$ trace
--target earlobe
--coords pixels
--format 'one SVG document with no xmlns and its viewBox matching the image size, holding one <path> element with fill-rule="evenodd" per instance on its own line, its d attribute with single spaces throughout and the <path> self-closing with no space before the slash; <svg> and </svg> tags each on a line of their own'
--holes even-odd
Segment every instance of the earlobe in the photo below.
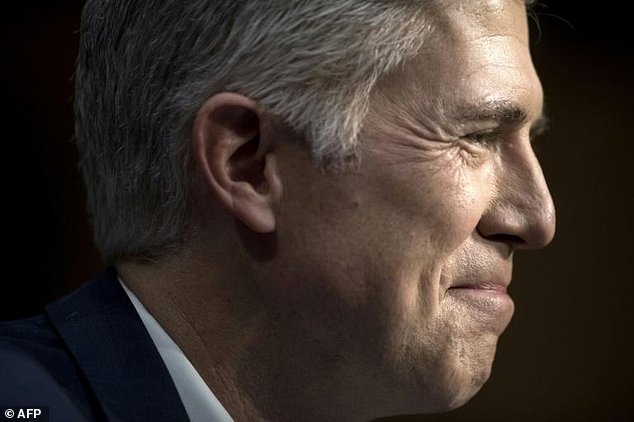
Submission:
<svg viewBox="0 0 634 422">
<path fill-rule="evenodd" d="M 276 222 L 275 211 L 281 197 L 281 184 L 272 144 L 262 134 L 263 113 L 256 102 L 239 94 L 229 93 L 219 93 L 207 100 L 200 109 L 195 118 L 193 128 L 193 153 L 203 189 L 211 194 L 231 215 L 256 232 L 265 233 L 274 231 Z"/>
</svg>

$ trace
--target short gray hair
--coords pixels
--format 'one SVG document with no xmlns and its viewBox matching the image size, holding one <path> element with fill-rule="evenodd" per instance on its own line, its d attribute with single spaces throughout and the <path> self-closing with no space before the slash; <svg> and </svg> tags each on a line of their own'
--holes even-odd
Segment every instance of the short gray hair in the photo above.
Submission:
<svg viewBox="0 0 634 422">
<path fill-rule="evenodd" d="M 218 92 L 229 91 L 248 96 L 303 135 L 317 166 L 328 162 L 329 169 L 342 170 L 355 154 L 360 128 L 367 111 L 370 94 L 378 79 L 419 51 L 432 29 L 423 12 L 428 1 L 419 0 L 88 0 L 83 10 L 75 94 L 76 136 L 96 245 L 108 263 L 123 255 L 156 256 L 185 240 L 188 230 L 188 193 L 192 175 L 191 126 L 196 113 L 206 99 Z"/>
<path fill-rule="evenodd" d="M 330 169 L 343 169 L 354 155 L 360 127 L 367 110 L 370 93 L 379 78 L 419 50 L 431 26 L 422 19 L 421 6 L 426 1 L 388 0 L 188 0 L 161 1 L 87 0 L 82 15 L 80 47 L 77 66 L 75 105 L 77 142 L 96 244 L 106 261 L 125 255 L 155 256 L 184 240 L 188 229 L 188 193 L 192 170 L 190 131 L 194 116 L 206 99 L 221 91 L 236 92 L 256 100 L 267 110 L 304 135 L 317 165 L 323 165 L 327 159 Z"/>
</svg>

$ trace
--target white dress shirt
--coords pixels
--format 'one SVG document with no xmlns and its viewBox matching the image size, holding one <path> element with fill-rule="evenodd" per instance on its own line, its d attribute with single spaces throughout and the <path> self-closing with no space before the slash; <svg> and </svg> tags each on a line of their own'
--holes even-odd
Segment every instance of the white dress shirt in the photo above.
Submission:
<svg viewBox="0 0 634 422">
<path fill-rule="evenodd" d="M 128 289 L 123 280 L 118 279 L 136 310 L 155 345 L 169 372 L 188 416 L 191 422 L 234 422 L 231 417 L 178 346 L 143 305 L 133 292 Z"/>
</svg>

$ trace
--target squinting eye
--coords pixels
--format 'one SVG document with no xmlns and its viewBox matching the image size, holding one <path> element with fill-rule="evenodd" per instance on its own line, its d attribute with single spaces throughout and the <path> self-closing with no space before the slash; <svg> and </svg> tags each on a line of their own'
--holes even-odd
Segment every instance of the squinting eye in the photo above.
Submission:
<svg viewBox="0 0 634 422">
<path fill-rule="evenodd" d="M 531 129 L 529 135 L 530 142 L 533 144 L 538 143 L 537 141 L 539 141 L 543 134 L 547 132 L 548 128 L 541 128 L 539 129 L 534 129 L 536 130 Z"/>
<path fill-rule="evenodd" d="M 481 131 L 479 132 L 475 132 L 464 136 L 461 138 L 470 143 L 481 146 L 488 146 L 494 141 L 496 137 L 496 133 L 489 131 Z"/>
</svg>

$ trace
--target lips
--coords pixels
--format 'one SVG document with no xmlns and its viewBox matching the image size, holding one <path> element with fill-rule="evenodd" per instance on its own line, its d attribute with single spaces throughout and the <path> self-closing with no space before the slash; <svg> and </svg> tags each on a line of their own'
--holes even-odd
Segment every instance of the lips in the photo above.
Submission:
<svg viewBox="0 0 634 422">
<path fill-rule="evenodd" d="M 462 309 L 462 316 L 481 326 L 499 334 L 506 328 L 514 312 L 514 302 L 507 292 L 508 285 L 510 284 L 510 277 L 507 282 L 501 280 L 481 282 L 469 282 L 456 284 L 447 289 L 445 297 L 454 305 L 459 306 L 455 309 Z"/>
<path fill-rule="evenodd" d="M 499 282 L 491 283 L 489 282 L 479 283 L 468 283 L 455 285 L 450 287 L 450 289 L 467 289 L 480 290 L 484 292 L 498 293 L 503 294 L 507 294 L 507 288 L 510 283 Z"/>
</svg>

